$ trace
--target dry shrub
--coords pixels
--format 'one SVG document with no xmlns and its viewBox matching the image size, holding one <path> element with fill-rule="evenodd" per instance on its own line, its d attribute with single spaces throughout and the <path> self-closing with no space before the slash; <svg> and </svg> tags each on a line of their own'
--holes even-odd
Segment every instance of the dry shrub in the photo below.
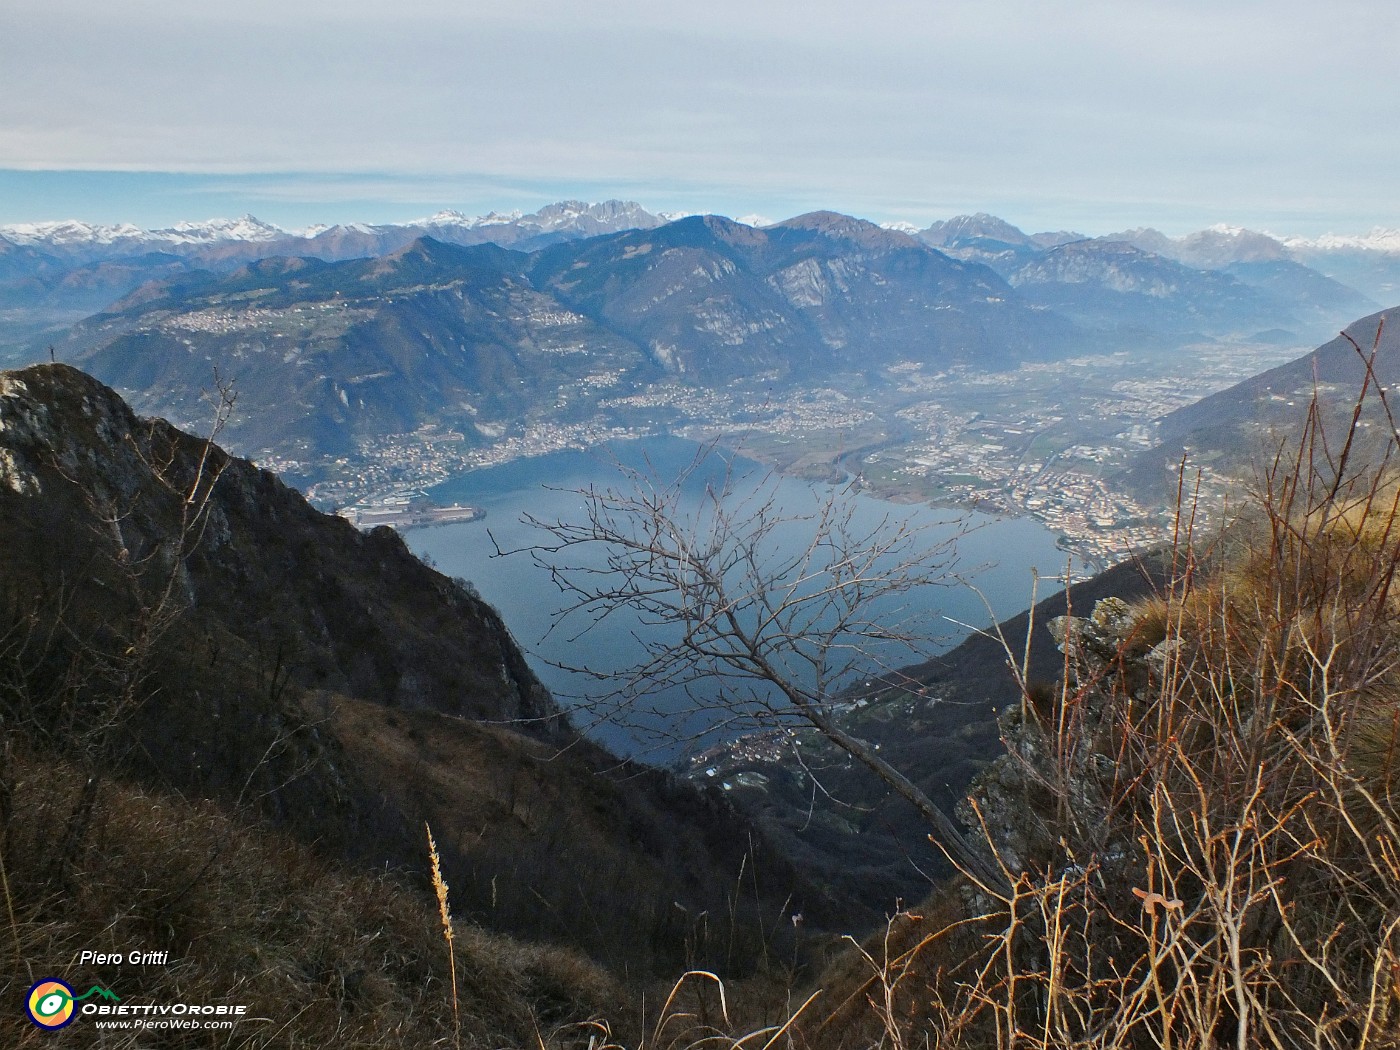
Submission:
<svg viewBox="0 0 1400 1050">
<path fill-rule="evenodd" d="M 965 812 L 1002 868 L 1002 880 L 963 880 L 954 913 L 915 939 L 905 916 L 861 949 L 855 977 L 834 980 L 821 1019 L 804 1027 L 805 1045 L 824 1047 L 1106 1048 L 1379 1050 L 1400 1047 L 1400 823 L 1396 803 L 1400 713 L 1400 495 L 1388 453 L 1356 455 L 1356 433 L 1369 397 L 1396 433 L 1383 395 L 1367 380 L 1348 430 L 1326 432 L 1315 404 L 1304 435 L 1263 472 L 1251 513 L 1207 542 L 1183 521 L 1174 577 L 1158 598 L 1134 608 L 1110 599 L 1097 604 L 1091 617 L 1054 623 L 1066 653 L 1064 678 L 1053 704 L 1028 704 L 1002 718 L 1008 751 L 977 784 Z"/>
</svg>

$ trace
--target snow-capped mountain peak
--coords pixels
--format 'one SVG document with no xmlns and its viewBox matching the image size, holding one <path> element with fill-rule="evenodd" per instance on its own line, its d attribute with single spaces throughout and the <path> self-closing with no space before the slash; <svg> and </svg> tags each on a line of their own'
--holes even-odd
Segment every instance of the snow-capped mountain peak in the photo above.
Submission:
<svg viewBox="0 0 1400 1050">
<path fill-rule="evenodd" d="M 938 246 L 945 246 L 961 240 L 987 239 L 1013 245 L 1030 244 L 1030 239 L 1021 229 L 998 217 L 984 212 L 971 215 L 960 215 L 948 220 L 935 222 L 919 234 L 925 242 Z"/>
<path fill-rule="evenodd" d="M 487 226 L 513 224 L 522 220 L 522 213 L 517 210 L 504 213 L 493 211 L 481 216 L 468 216 L 458 210 L 446 209 L 438 212 L 429 217 L 412 221 L 405 225 L 428 228 L 437 227 L 453 227 L 471 229 Z"/>
<path fill-rule="evenodd" d="M 270 241 L 282 239 L 289 236 L 289 232 L 277 226 L 264 222 L 249 214 L 245 214 L 237 219 L 212 219 L 202 222 L 179 222 L 167 229 L 150 231 L 148 237 L 196 243 L 223 240 L 251 241 Z"/>
<path fill-rule="evenodd" d="M 76 249 L 116 247 L 139 250 L 158 250 L 180 245 L 196 245 L 226 241 L 265 242 L 283 239 L 289 236 L 287 231 L 247 214 L 237 219 L 213 219 L 201 222 L 180 222 L 166 229 L 145 230 L 130 223 L 107 225 L 71 220 L 14 224 L 0 227 L 0 235 L 18 244 Z"/>
<path fill-rule="evenodd" d="M 132 224 L 105 225 L 88 223 L 77 220 L 61 220 L 40 222 L 22 223 L 0 226 L 0 235 L 16 244 L 65 246 L 90 244 L 97 245 L 107 245 L 122 240 L 142 237 L 147 232 Z"/>
<path fill-rule="evenodd" d="M 1350 235 L 1327 233 L 1315 238 L 1308 238 L 1288 236 L 1279 238 L 1290 248 L 1325 250 L 1358 250 L 1400 253 L 1400 229 L 1376 226 L 1368 233 L 1360 235 Z"/>
<path fill-rule="evenodd" d="M 632 228 L 651 228 L 661 224 L 662 220 L 635 202 L 615 199 L 593 204 L 571 200 L 548 205 L 533 214 L 522 217 L 520 221 L 537 225 L 543 230 L 550 232 L 566 231 L 588 233 L 612 232 Z"/>
<path fill-rule="evenodd" d="M 307 240 L 329 234 L 363 234 L 371 237 L 395 229 L 442 230 L 516 226 L 539 233 L 586 236 L 637 228 L 651 228 L 670 220 L 652 214 L 635 202 L 610 200 L 598 203 L 570 200 L 548 205 L 529 215 L 516 210 L 471 217 L 450 208 L 400 226 L 359 223 L 313 225 L 302 231 L 290 231 L 247 214 L 235 219 L 217 218 L 200 222 L 182 221 L 165 228 L 148 230 L 129 223 L 105 225 L 73 220 L 19 223 L 0 226 L 0 238 L 17 245 L 54 249 L 86 258 L 118 252 L 189 251 L 220 244 L 269 244 L 282 241 Z"/>
<path fill-rule="evenodd" d="M 530 215 L 517 210 L 505 212 L 492 211 L 481 216 L 468 216 L 457 210 L 442 210 L 429 217 L 412 221 L 405 225 L 427 229 L 438 228 L 478 229 L 484 227 L 514 225 L 533 228 L 543 232 L 577 232 L 588 234 L 617 231 L 632 228 L 649 228 L 659 224 L 662 220 L 648 212 L 637 203 L 614 200 L 592 203 L 576 200 L 567 200 L 544 206 Z"/>
</svg>

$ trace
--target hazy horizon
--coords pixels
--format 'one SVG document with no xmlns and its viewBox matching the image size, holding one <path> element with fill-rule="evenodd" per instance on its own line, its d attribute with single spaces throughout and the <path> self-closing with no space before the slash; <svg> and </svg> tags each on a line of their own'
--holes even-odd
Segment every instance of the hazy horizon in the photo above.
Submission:
<svg viewBox="0 0 1400 1050">
<path fill-rule="evenodd" d="M 791 209 L 696 208 L 684 205 L 665 207 L 617 193 L 571 193 L 562 186 L 554 196 L 518 196 L 493 202 L 425 201 L 405 204 L 353 202 L 334 205 L 283 202 L 273 195 L 244 194 L 202 186 L 198 176 L 183 177 L 172 173 L 141 173 L 136 193 L 88 194 L 69 209 L 37 213 L 23 211 L 24 192 L 5 192 L 16 175 L 53 178 L 60 173 L 18 173 L 0 169 L 0 227 L 75 221 L 100 226 L 134 225 L 144 230 L 170 229 L 178 224 L 237 219 L 247 215 L 295 234 L 314 227 L 357 224 L 379 225 L 404 224 L 450 210 L 471 217 L 516 212 L 526 216 L 552 204 L 575 199 L 591 205 L 608 200 L 627 200 L 656 215 L 718 214 L 744 222 L 776 223 L 810 211 L 829 210 L 884 224 L 908 222 L 922 229 L 938 221 L 979 213 L 989 213 L 1029 233 L 1073 230 L 1092 237 L 1148 226 L 1175 238 L 1216 226 L 1242 227 L 1281 237 L 1315 237 L 1325 234 L 1361 236 L 1376 230 L 1394 229 L 1378 221 L 1351 228 L 1315 227 L 1301 230 L 1267 222 L 1254 225 L 1223 215 L 1205 223 L 1157 223 L 1121 214 L 1119 223 L 1105 222 L 1102 214 L 1096 222 L 1025 222 L 1016 214 L 974 204 L 961 211 L 937 215 L 872 214 L 819 204 Z M 130 173 L 61 173 L 67 175 L 132 177 Z M 160 192 L 141 189 L 142 181 L 163 186 Z M 139 198 L 146 193 L 157 199 L 148 205 Z M 34 200 L 49 194 L 48 188 L 33 193 Z"/>
<path fill-rule="evenodd" d="M 1400 227 L 1400 201 L 1392 191 L 1400 144 L 1391 133 L 1400 10 L 1356 0 L 1321 6 L 1300 0 L 1245 0 L 1228 6 L 1193 0 L 1074 3 L 878 0 L 855 7 L 831 0 L 755 5 L 724 0 L 694 10 L 633 0 L 606 3 L 408 0 L 391 8 L 368 0 L 107 4 L 91 0 L 13 0 L 0 49 L 0 223 L 69 219 L 156 227 L 248 212 L 281 226 L 406 220 L 437 211 L 531 210 L 559 198 L 639 200 L 650 209 L 785 217 L 820 208 L 920 226 L 961 213 L 988 211 L 1029 230 L 1072 228 L 1092 235 L 1143 224 L 1177 235 L 1222 222 L 1300 236 Z"/>
</svg>

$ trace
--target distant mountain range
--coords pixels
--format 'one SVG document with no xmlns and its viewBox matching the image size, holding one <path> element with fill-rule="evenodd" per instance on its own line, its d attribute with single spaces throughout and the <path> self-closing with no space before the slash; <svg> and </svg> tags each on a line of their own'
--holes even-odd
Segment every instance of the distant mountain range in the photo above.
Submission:
<svg viewBox="0 0 1400 1050">
<path fill-rule="evenodd" d="M 1050 248 L 1062 244 L 1086 239 L 1086 235 L 1071 231 L 1062 231 L 1027 234 L 1007 221 L 987 213 L 978 213 L 936 222 L 926 229 L 915 233 L 923 240 L 934 247 L 953 248 L 976 242 L 1041 249 Z"/>
<path fill-rule="evenodd" d="M 830 211 L 755 227 L 716 216 L 663 217 L 630 202 L 572 202 L 520 214 L 467 217 L 447 211 L 407 225 L 335 226 L 293 234 L 249 217 L 152 231 L 62 223 L 0 227 L 0 356 L 16 363 L 48 359 L 49 349 L 119 387 L 139 410 L 197 428 L 206 414 L 199 399 L 216 373 L 239 384 L 241 417 L 227 436 L 240 452 L 272 459 L 304 484 L 329 460 L 352 458 L 368 443 L 434 426 L 469 448 L 528 426 L 666 424 L 668 408 L 654 399 L 624 420 L 619 407 L 660 381 L 713 392 L 739 381 L 812 386 L 852 373 L 879 383 L 881 371 L 899 363 L 993 371 L 1076 353 L 1117 350 L 1163 354 L 1191 342 L 1317 343 L 1377 303 L 1301 259 L 1331 261 L 1377 289 L 1400 283 L 1400 257 L 1387 234 L 1303 243 L 1223 226 L 1178 239 L 1144 228 L 1098 239 L 1067 231 L 1027 233 L 992 215 L 960 216 L 922 230 L 892 229 Z"/>
<path fill-rule="evenodd" d="M 1145 333 L 1168 317 L 1175 338 L 1183 325 L 1197 335 L 1239 334 L 1262 311 L 1275 310 L 1273 327 L 1293 330 L 1305 340 L 1364 308 L 1400 298 L 1400 231 L 1377 229 L 1364 236 L 1329 235 L 1309 240 L 1219 226 L 1176 239 L 1145 227 L 1094 239 L 1072 231 L 1026 233 L 997 216 L 980 213 L 936 222 L 922 231 L 907 222 L 890 224 L 889 231 L 904 233 L 955 258 L 989 265 L 1013 285 L 1036 284 L 1034 294 L 1093 327 L 1101 327 L 1108 312 L 1107 331 Z M 0 225 L 0 349 L 53 330 L 103 308 L 143 284 L 192 269 L 228 271 L 256 259 L 285 256 L 335 261 L 382 256 L 423 237 L 461 246 L 490 243 L 529 253 L 562 242 L 631 230 L 650 230 L 682 216 L 651 212 L 634 202 L 613 200 L 597 203 L 562 201 L 529 214 L 513 212 L 471 217 L 449 210 L 403 224 L 346 224 L 289 231 L 247 215 L 145 231 L 131 224 L 97 225 L 73 221 Z M 1131 313 L 1138 300 L 1095 299 L 1091 265 L 1074 281 L 1041 282 L 1038 278 L 1061 264 L 1043 256 L 1074 242 L 1082 242 L 1075 255 L 1081 260 L 1098 244 L 1123 244 L 1196 271 L 1224 272 L 1245 286 L 1225 293 L 1240 309 L 1221 309 L 1207 303 L 1194 316 L 1185 304 L 1203 292 L 1182 273 L 1140 319 Z M 1272 272 L 1262 282 L 1241 265 L 1302 266 L 1334 281 L 1329 284 L 1290 268 L 1289 288 Z M 1106 248 L 1111 293 L 1125 263 L 1120 248 Z"/>
<path fill-rule="evenodd" d="M 610 201 L 592 204 L 572 200 L 551 204 L 530 215 L 517 212 L 471 217 L 449 210 L 403 224 L 318 225 L 302 231 L 290 231 L 247 215 L 235 220 L 217 219 L 199 223 L 183 222 L 165 229 L 145 230 L 130 224 L 104 225 L 70 221 L 0 225 L 0 240 L 51 255 L 87 262 L 156 251 L 212 262 L 219 258 L 297 255 L 330 260 L 382 254 L 427 234 L 447 243 L 519 245 L 526 250 L 558 240 L 590 236 L 627 229 L 654 227 L 675 216 L 656 216 L 634 202 Z"/>
<path fill-rule="evenodd" d="M 1271 332 L 1272 337 L 1308 341 L 1324 338 L 1348 318 L 1400 296 L 1400 233 L 1377 230 L 1368 238 L 1281 239 L 1262 233 L 1222 225 L 1176 239 L 1146 227 L 1094 238 L 1067 231 L 1028 234 L 995 216 L 979 214 L 936 223 L 917 236 L 954 257 L 988 264 L 1031 301 L 1059 311 L 1091 329 L 1149 343 L 1179 341 L 1182 337 Z"/>
<path fill-rule="evenodd" d="M 1309 268 L 1359 291 L 1375 303 L 1400 302 L 1400 230 L 1377 228 L 1362 236 L 1325 235 L 1319 238 L 1279 237 L 1235 227 L 1220 225 L 1180 238 L 1171 238 L 1151 229 L 1130 230 L 1104 239 L 1118 239 L 1193 267 L 1233 271 L 1237 266 L 1289 262 Z"/>
<path fill-rule="evenodd" d="M 108 310 L 74 327 L 57 349 L 128 393 L 140 410 L 193 424 L 203 416 L 198 397 L 216 370 L 239 385 L 243 413 L 229 436 L 241 449 L 304 460 L 348 454 L 356 442 L 440 422 L 473 437 L 497 434 L 522 420 L 559 421 L 589 415 L 601 396 L 616 398 L 663 377 L 712 386 L 767 373 L 773 382 L 875 368 L 904 359 L 998 369 L 1029 359 L 1050 359 L 1079 345 L 1073 324 L 1026 303 L 990 269 L 950 258 L 906 235 L 832 213 L 816 213 L 760 230 L 716 217 L 692 217 L 657 227 L 567 242 L 530 254 L 486 244 L 463 248 L 423 237 L 383 257 L 332 263 L 311 259 L 264 259 L 225 273 L 200 271 L 144 286 Z"/>
<path fill-rule="evenodd" d="M 405 224 L 356 224 L 313 227 L 301 232 L 288 231 L 246 215 L 239 219 L 177 224 L 167 229 L 144 230 L 130 224 L 97 225 L 73 221 L 0 225 L 0 347 L 70 323 L 105 307 L 145 283 L 195 269 L 226 271 L 262 258 L 300 257 L 334 261 L 379 256 L 399 249 L 425 235 L 447 244 L 469 245 L 491 243 L 529 251 L 558 242 L 622 230 L 652 228 L 671 218 L 653 215 L 636 203 L 613 200 L 595 204 L 565 200 L 530 214 L 513 213 L 470 217 L 449 210 Z"/>
<path fill-rule="evenodd" d="M 1074 327 L 1025 304 L 993 271 L 949 258 L 905 234 L 832 212 L 815 212 L 758 230 L 715 216 L 686 218 L 653 231 L 628 233 L 541 251 L 530 269 L 536 281 L 581 312 L 609 324 L 640 345 L 662 367 L 712 383 L 771 369 L 783 377 L 817 366 L 859 370 L 907 358 L 942 365 L 966 363 L 996 370 L 1027 359 L 1053 357 L 1073 346 Z"/>
<path fill-rule="evenodd" d="M 1152 228 L 1137 228 L 1093 238 L 1080 233 L 1062 231 L 1028 234 L 996 216 L 983 213 L 937 222 L 916 234 L 924 241 L 958 257 L 973 258 L 995 266 L 1006 276 L 1008 267 L 1026 261 L 1037 253 L 1076 241 L 1124 244 L 1197 270 L 1229 271 L 1238 265 L 1291 262 L 1315 270 L 1353 288 L 1374 301 L 1387 302 L 1400 298 L 1400 230 L 1378 228 L 1359 236 L 1329 234 L 1316 238 L 1281 236 L 1221 224 L 1180 237 L 1172 237 Z"/>
</svg>

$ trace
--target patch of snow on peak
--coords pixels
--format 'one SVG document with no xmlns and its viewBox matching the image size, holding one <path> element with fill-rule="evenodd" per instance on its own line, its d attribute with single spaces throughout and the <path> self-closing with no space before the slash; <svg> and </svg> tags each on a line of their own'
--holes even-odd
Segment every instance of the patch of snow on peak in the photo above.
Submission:
<svg viewBox="0 0 1400 1050">
<path fill-rule="evenodd" d="M 70 247 L 119 245 L 125 247 L 136 245 L 154 246 L 195 245 L 226 241 L 269 242 L 288 237 L 287 231 L 247 214 L 237 219 L 213 219 L 202 222 L 180 222 L 166 229 L 146 230 L 129 223 L 111 225 L 93 224 L 75 220 L 26 223 L 0 227 L 0 235 L 18 244 Z"/>
<path fill-rule="evenodd" d="M 921 230 L 921 228 L 912 223 L 905 221 L 893 221 L 879 224 L 884 229 L 916 236 Z"/>
<path fill-rule="evenodd" d="M 455 227 L 473 229 L 485 226 L 505 225 L 517 223 L 522 219 L 522 213 L 518 210 L 502 213 L 494 211 L 482 216 L 468 216 L 458 210 L 444 209 L 430 216 L 413 220 L 404 225 L 411 227 Z"/>
<path fill-rule="evenodd" d="M 15 243 L 27 245 L 50 244 L 57 245 L 110 244 L 120 240 L 141 239 L 145 232 L 131 223 L 112 225 L 91 224 L 77 220 L 60 220 L 14 224 L 0 227 L 0 234 Z"/>
<path fill-rule="evenodd" d="M 463 225 L 474 228 L 483 226 L 506 225 L 518 223 L 523 217 L 523 213 L 517 209 L 503 213 L 492 211 L 483 216 L 465 219 Z"/>
<path fill-rule="evenodd" d="M 255 242 L 279 240 L 287 236 L 287 231 L 262 221 L 248 213 L 237 219 L 212 219 L 202 222 L 179 222 L 167 229 L 149 231 L 149 239 L 177 243 L 198 243 L 228 240 Z"/>
<path fill-rule="evenodd" d="M 1400 229 L 1378 227 L 1363 235 L 1348 235 L 1328 233 L 1315 238 L 1307 238 L 1292 236 L 1280 238 L 1289 248 L 1307 248 L 1326 251 L 1337 250 L 1362 250 L 1395 253 L 1400 253 Z"/>
<path fill-rule="evenodd" d="M 759 214 L 748 214 L 748 215 L 737 217 L 734 221 L 755 228 L 771 226 L 775 224 L 775 220 Z M 686 217 L 683 215 L 677 215 L 677 218 Z"/>
</svg>

